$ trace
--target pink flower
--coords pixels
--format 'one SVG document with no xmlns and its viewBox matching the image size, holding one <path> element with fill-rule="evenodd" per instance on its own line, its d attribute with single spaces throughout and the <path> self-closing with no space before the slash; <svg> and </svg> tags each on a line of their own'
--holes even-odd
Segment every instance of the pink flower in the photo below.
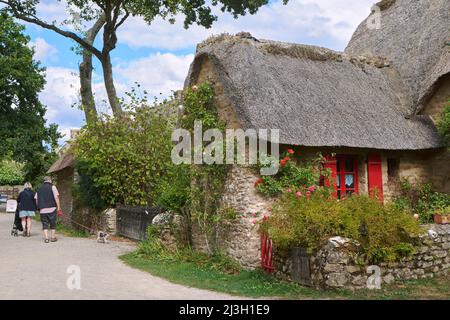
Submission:
<svg viewBox="0 0 450 320">
<path fill-rule="evenodd" d="M 287 152 L 292 155 L 294 154 L 294 150 L 292 149 L 288 149 Z"/>
<path fill-rule="evenodd" d="M 286 190 L 288 193 L 292 193 L 292 188 L 291 190 L 290 188 Z"/>
<path fill-rule="evenodd" d="M 258 222 L 255 218 L 252 222 L 254 224 L 256 224 Z"/>
<path fill-rule="evenodd" d="M 309 191 L 306 192 L 306 197 L 309 198 L 310 198 L 311 194 L 311 192 Z"/>
<path fill-rule="evenodd" d="M 257 217 L 257 214 L 256 213 L 252 213 L 252 217 Z"/>
<path fill-rule="evenodd" d="M 315 186 L 311 186 L 309 189 L 310 192 L 314 192 L 316 190 Z"/>
<path fill-rule="evenodd" d="M 298 198 L 302 197 L 302 193 L 299 191 L 297 192 L 296 193 L 296 197 Z"/>
</svg>

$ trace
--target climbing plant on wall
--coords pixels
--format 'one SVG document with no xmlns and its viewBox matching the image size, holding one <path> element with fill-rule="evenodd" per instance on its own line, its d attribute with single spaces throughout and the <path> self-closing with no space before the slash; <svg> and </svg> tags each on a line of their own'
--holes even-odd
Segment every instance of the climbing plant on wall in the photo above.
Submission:
<svg viewBox="0 0 450 320">
<path fill-rule="evenodd" d="M 231 210 L 221 209 L 220 204 L 222 198 L 224 185 L 228 171 L 227 165 L 223 164 L 194 164 L 190 166 L 191 183 L 190 194 L 190 204 L 191 218 L 200 228 L 204 236 L 207 247 L 210 254 L 214 254 L 217 249 L 216 240 L 216 235 L 221 222 L 226 219 L 231 219 L 235 216 Z M 182 117 L 181 126 L 193 135 L 195 122 L 201 121 L 202 125 L 202 133 L 210 129 L 217 129 L 223 133 L 225 130 L 225 123 L 220 120 L 218 115 L 217 110 L 214 106 L 214 93 L 212 85 L 207 82 L 187 89 L 184 94 L 184 113 Z M 203 153 L 209 143 L 203 143 L 200 152 Z"/>
</svg>

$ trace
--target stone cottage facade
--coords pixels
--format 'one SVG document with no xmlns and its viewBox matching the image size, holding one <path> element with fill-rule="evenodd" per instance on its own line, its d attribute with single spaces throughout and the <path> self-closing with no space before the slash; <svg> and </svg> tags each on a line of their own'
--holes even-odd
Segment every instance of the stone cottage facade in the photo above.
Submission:
<svg viewBox="0 0 450 320">
<path fill-rule="evenodd" d="M 450 3 L 446 0 L 427 1 L 415 0 L 397 0 L 381 12 L 381 29 L 372 30 L 365 21 L 357 29 L 345 51 L 339 52 L 317 47 L 257 39 L 247 33 L 213 37 L 200 44 L 186 80 L 185 87 L 208 81 L 214 85 L 215 101 L 220 118 L 226 122 L 229 128 L 256 129 L 280 129 L 280 149 L 293 148 L 304 157 L 312 156 L 319 152 L 327 156 L 326 167 L 331 169 L 336 186 L 336 198 L 354 193 L 358 194 L 377 192 L 385 202 L 398 193 L 398 183 L 402 178 L 431 182 L 438 191 L 450 193 L 450 157 L 437 132 L 435 122 L 450 99 L 450 31 L 447 24 L 450 19 Z M 260 237 L 253 222 L 252 213 L 258 212 L 262 215 L 270 215 L 268 201 L 256 193 L 253 183 L 259 178 L 250 168 L 234 166 L 229 176 L 222 203 L 246 214 L 249 217 L 234 225 L 223 245 L 225 250 L 247 267 L 257 267 L 260 263 Z M 193 242 L 199 248 L 203 247 L 200 237 Z"/>
</svg>

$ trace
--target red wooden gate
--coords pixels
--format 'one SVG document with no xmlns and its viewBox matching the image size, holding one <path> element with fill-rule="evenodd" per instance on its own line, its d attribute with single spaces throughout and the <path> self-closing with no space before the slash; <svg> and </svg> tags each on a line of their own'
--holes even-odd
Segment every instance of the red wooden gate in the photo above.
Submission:
<svg viewBox="0 0 450 320">
<path fill-rule="evenodd" d="M 262 269 L 267 272 L 271 274 L 274 270 L 273 265 L 273 247 L 272 240 L 267 232 L 262 227 L 261 234 L 261 261 Z M 264 217 L 264 222 L 268 221 L 268 217 Z"/>
</svg>

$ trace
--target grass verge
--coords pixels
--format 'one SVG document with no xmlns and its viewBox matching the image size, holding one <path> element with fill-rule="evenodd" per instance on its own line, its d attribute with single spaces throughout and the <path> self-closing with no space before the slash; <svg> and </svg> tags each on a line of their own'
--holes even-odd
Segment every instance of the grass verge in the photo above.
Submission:
<svg viewBox="0 0 450 320">
<path fill-rule="evenodd" d="M 369 290 L 361 290 L 354 293 L 348 290 L 330 291 L 319 291 L 292 283 L 277 280 L 270 276 L 258 270 L 251 271 L 245 270 L 233 270 L 229 273 L 224 266 L 228 265 L 222 263 L 220 259 L 206 260 L 201 254 L 197 257 L 197 253 L 186 259 L 185 254 L 166 257 L 146 255 L 139 251 L 120 256 L 120 259 L 133 268 L 148 272 L 154 275 L 182 285 L 225 293 L 233 295 L 254 298 L 309 299 L 375 299 L 379 300 L 392 299 L 450 299 L 450 275 L 429 279 L 414 280 L 385 286 L 382 290 L 373 291 Z"/>
</svg>

